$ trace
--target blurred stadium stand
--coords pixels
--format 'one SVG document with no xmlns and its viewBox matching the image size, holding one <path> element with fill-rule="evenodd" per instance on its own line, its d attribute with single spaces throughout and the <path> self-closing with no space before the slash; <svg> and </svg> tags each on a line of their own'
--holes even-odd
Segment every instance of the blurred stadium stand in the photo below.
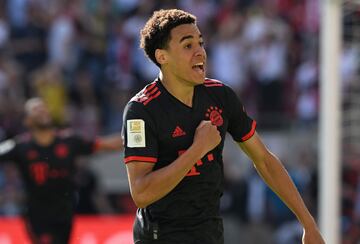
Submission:
<svg viewBox="0 0 360 244">
<path fill-rule="evenodd" d="M 154 9 L 179 7 L 195 14 L 198 18 L 200 28 L 203 33 L 208 54 L 208 76 L 221 80 L 234 88 L 243 101 L 248 111 L 259 123 L 258 129 L 271 149 L 278 154 L 289 170 L 312 212 L 316 215 L 317 193 L 317 133 L 319 90 L 318 38 L 319 34 L 319 0 L 174 0 L 70 0 L 58 1 L 36 0 L 0 0 L 0 141 L 22 132 L 22 107 L 25 100 L 32 96 L 41 96 L 49 105 L 54 119 L 59 127 L 71 127 L 85 137 L 92 137 L 121 131 L 122 110 L 129 98 L 146 83 L 151 82 L 157 74 L 157 68 L 146 59 L 138 47 L 138 31 Z M 250 163 L 229 140 L 224 155 L 227 182 L 222 204 L 225 223 L 227 244 L 245 243 L 295 243 L 300 237 L 300 227 L 289 212 L 259 179 Z M 341 63 L 344 105 L 343 196 L 343 236 L 345 244 L 356 243 L 360 238 L 360 179 L 359 174 L 360 120 L 359 28 L 360 6 L 353 1 L 344 1 L 344 46 Z M 79 213 L 104 214 L 134 214 L 134 206 L 129 195 L 125 168 L 122 163 L 122 154 L 102 154 L 80 160 L 78 169 L 84 182 L 79 182 L 79 195 L 94 201 L 92 206 L 83 206 Z M 0 167 L 0 216 L 19 216 L 22 211 L 22 184 L 15 167 L 5 164 Z"/>
</svg>

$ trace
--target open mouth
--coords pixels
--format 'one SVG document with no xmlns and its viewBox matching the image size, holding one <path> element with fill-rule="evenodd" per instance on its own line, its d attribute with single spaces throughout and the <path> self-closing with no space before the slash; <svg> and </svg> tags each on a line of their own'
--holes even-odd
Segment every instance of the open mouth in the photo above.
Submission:
<svg viewBox="0 0 360 244">
<path fill-rule="evenodd" d="M 204 74 L 205 70 L 205 67 L 203 62 L 199 62 L 201 63 L 198 63 L 192 66 L 192 69 L 196 71 L 196 72 L 200 74 Z"/>
</svg>

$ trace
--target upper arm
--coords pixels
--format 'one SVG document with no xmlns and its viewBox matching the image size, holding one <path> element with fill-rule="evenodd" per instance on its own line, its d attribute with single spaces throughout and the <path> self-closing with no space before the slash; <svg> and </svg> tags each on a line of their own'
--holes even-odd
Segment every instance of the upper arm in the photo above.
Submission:
<svg viewBox="0 0 360 244">
<path fill-rule="evenodd" d="M 128 163 L 127 162 L 126 166 L 128 177 L 129 183 L 132 191 L 134 189 L 137 180 L 140 180 L 145 176 L 151 172 L 154 166 L 154 164 L 152 163 L 137 161 L 133 161 Z"/>
<path fill-rule="evenodd" d="M 158 138 L 155 123 L 152 119 L 148 112 L 144 109 L 142 104 L 139 104 L 134 102 L 127 105 L 125 109 L 123 123 L 123 128 L 122 130 L 124 146 L 124 161 L 127 165 L 132 162 L 137 165 L 138 164 L 134 162 L 142 162 L 147 163 L 153 166 L 157 162 L 158 158 Z"/>
<path fill-rule="evenodd" d="M 227 130 L 231 135 L 234 140 L 238 142 L 243 142 L 247 140 L 253 136 L 255 132 L 256 128 L 256 121 L 251 118 L 247 113 L 243 105 L 240 100 L 232 89 L 228 87 L 225 87 L 226 107 L 230 109 L 227 110 L 229 118 L 229 124 Z"/>
<path fill-rule="evenodd" d="M 260 163 L 265 161 L 267 157 L 270 153 L 262 141 L 259 135 L 255 132 L 253 136 L 247 140 L 243 142 L 237 142 L 240 147 L 252 161 L 256 164 Z"/>
<path fill-rule="evenodd" d="M 87 140 L 77 135 L 72 135 L 71 139 L 70 139 L 72 142 L 72 146 L 75 151 L 76 152 L 81 155 L 88 155 L 96 151 L 97 146 L 98 146 L 96 141 L 92 140 Z"/>
</svg>

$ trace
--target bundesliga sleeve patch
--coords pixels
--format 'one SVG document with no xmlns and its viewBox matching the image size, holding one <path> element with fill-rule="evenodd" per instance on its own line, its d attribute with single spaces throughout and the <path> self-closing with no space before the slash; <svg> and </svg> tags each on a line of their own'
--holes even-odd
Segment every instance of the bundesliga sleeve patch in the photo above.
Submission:
<svg viewBox="0 0 360 244">
<path fill-rule="evenodd" d="M 132 120 L 127 120 L 127 146 L 131 148 L 141 147 L 145 147 L 146 146 L 145 139 L 145 124 L 144 120 L 140 119 L 130 119 Z"/>
</svg>

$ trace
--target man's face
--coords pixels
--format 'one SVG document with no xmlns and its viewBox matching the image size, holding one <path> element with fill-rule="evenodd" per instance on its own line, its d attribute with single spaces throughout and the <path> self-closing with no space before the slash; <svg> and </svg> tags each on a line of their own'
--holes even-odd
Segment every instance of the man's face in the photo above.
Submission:
<svg viewBox="0 0 360 244">
<path fill-rule="evenodd" d="M 204 81 L 206 73 L 206 53 L 203 44 L 203 40 L 200 32 L 198 28 L 195 24 L 184 24 L 176 27 L 171 30 L 171 38 L 168 45 L 168 48 L 165 50 L 167 58 L 167 62 L 163 64 L 162 68 L 169 74 L 177 79 L 194 84 L 202 84 Z"/>
<path fill-rule="evenodd" d="M 27 126 L 33 129 L 43 129 L 52 127 L 52 119 L 48 109 L 44 102 L 40 100 L 39 100 L 35 102 L 34 102 L 29 106 L 28 107 L 26 112 L 27 114 L 26 119 Z"/>
</svg>

